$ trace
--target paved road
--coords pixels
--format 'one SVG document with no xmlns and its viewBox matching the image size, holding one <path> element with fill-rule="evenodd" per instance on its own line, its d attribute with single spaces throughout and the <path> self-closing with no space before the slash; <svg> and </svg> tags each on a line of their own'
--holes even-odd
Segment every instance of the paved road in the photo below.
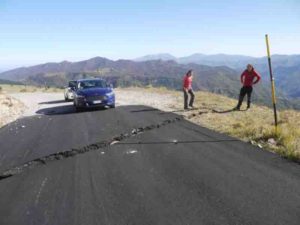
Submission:
<svg viewBox="0 0 300 225">
<path fill-rule="evenodd" d="M 9 177 L 0 179 L 0 224 L 23 224 L 52 224 L 58 225 L 73 224 L 100 224 L 109 225 L 132 224 L 143 225 L 208 224 L 235 225 L 258 224 L 267 225 L 300 224 L 300 166 L 275 155 L 234 139 L 195 125 L 173 114 L 163 112 L 143 106 L 120 106 L 113 110 L 105 110 L 74 113 L 73 108 L 67 105 L 52 107 L 49 102 L 49 108 L 40 110 L 39 115 L 22 119 L 0 129 L 0 174 L 11 173 Z"/>
</svg>

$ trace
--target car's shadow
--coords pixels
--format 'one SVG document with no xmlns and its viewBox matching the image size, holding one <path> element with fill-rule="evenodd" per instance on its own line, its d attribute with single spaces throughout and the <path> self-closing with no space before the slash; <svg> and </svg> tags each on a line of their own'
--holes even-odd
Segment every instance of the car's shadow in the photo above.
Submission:
<svg viewBox="0 0 300 225">
<path fill-rule="evenodd" d="M 133 110 L 130 112 L 134 113 L 138 113 L 147 112 L 160 111 L 158 109 L 154 108 L 149 108 L 151 109 L 145 109 Z"/>
<path fill-rule="evenodd" d="M 95 111 L 104 110 L 107 108 L 99 108 L 85 109 L 81 110 L 83 111 L 77 112 L 74 106 L 72 105 L 64 105 L 62 106 L 58 106 L 46 108 L 41 109 L 37 111 L 36 110 L 36 114 L 47 115 L 60 115 L 71 114 L 75 114 Z"/>
<path fill-rule="evenodd" d="M 40 101 L 39 105 L 46 104 L 54 104 L 67 103 L 72 101 L 58 100 L 54 100 L 56 101 L 41 102 Z"/>
</svg>

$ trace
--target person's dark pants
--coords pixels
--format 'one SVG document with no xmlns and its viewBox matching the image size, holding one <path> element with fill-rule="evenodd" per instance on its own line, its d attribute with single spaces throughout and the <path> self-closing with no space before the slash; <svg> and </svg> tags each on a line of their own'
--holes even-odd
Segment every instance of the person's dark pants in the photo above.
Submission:
<svg viewBox="0 0 300 225">
<path fill-rule="evenodd" d="M 189 104 L 190 107 L 193 107 L 194 100 L 195 96 L 193 90 L 191 89 L 189 90 L 183 90 L 184 94 L 184 109 L 187 109 Z M 188 94 L 190 94 L 190 100 L 188 105 L 188 103 Z"/>
<path fill-rule="evenodd" d="M 251 96 L 253 89 L 251 86 L 245 87 L 247 86 L 245 86 L 241 88 L 239 98 L 238 104 L 236 108 L 240 109 L 241 106 L 243 102 L 245 95 L 247 95 L 247 108 L 250 108 L 251 100 Z"/>
</svg>

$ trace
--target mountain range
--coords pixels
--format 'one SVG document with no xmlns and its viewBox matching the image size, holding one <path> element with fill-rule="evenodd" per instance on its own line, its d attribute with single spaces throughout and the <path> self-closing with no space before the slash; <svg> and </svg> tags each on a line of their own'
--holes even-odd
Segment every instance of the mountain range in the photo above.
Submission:
<svg viewBox="0 0 300 225">
<path fill-rule="evenodd" d="M 181 57 L 177 58 L 169 54 L 165 53 L 166 54 L 148 55 L 133 60 L 138 61 L 147 61 L 148 59 L 155 60 L 167 60 L 171 59 L 181 64 L 185 64 L 194 63 L 203 65 L 214 66 L 226 66 L 231 68 L 237 71 L 242 71 L 246 66 L 249 63 L 253 64 L 256 69 L 262 76 L 263 80 L 268 81 L 269 79 L 269 73 L 268 62 L 267 57 L 255 57 L 239 55 L 231 55 L 221 54 L 209 55 L 201 54 L 197 53 L 186 57 Z M 289 98 L 300 98 L 300 55 L 272 55 L 271 59 L 272 61 L 273 72 L 275 79 L 277 87 Z"/>
<path fill-rule="evenodd" d="M 69 62 L 65 61 L 58 63 L 50 63 L 29 67 L 24 67 L 5 72 L 0 74 L 1 79 L 8 79 L 33 84 L 63 86 L 69 79 L 77 79 L 89 76 L 98 76 L 105 77 L 110 80 L 117 86 L 144 85 L 164 86 L 171 88 L 180 89 L 182 84 L 182 77 L 189 69 L 193 68 L 195 72 L 194 88 L 198 90 L 200 89 L 210 91 L 231 93 L 232 88 L 226 86 L 239 87 L 239 80 L 236 71 L 227 67 L 213 67 L 204 65 L 192 64 L 183 65 L 179 64 L 174 61 L 168 61 L 156 60 L 141 62 L 137 62 L 129 60 L 119 60 L 115 61 L 100 57 L 96 57 L 91 59 L 78 62 Z"/>
<path fill-rule="evenodd" d="M 253 57 L 251 56 L 237 55 L 219 54 L 209 55 L 198 53 L 193 54 L 189 56 L 183 57 L 176 57 L 170 54 L 166 53 L 161 53 L 163 54 L 158 54 L 148 55 L 134 59 L 132 60 L 140 62 L 142 61 L 157 60 L 161 60 L 165 61 L 172 60 L 178 62 L 176 63 L 185 64 L 194 63 L 203 65 L 214 66 L 227 66 L 236 69 L 244 68 L 248 63 L 252 63 L 260 68 L 263 66 L 267 66 L 267 57 Z M 300 65 L 300 54 L 298 55 L 272 55 L 272 61 L 275 67 L 283 67 L 281 66 L 290 67 Z"/>
<path fill-rule="evenodd" d="M 28 67 L 23 67 L 0 73 L 0 79 L 11 80 L 35 85 L 60 86 L 66 85 L 68 80 L 90 77 L 104 77 L 116 86 L 146 86 L 150 85 L 155 86 L 163 86 L 174 89 L 181 89 L 182 81 L 182 77 L 190 68 L 195 71 L 194 90 L 203 90 L 226 95 L 230 97 L 237 97 L 241 85 L 239 79 L 240 74 L 247 63 L 253 63 L 259 71 L 263 75 L 264 81 L 255 88 L 255 100 L 261 104 L 270 105 L 270 89 L 268 81 L 266 58 L 257 58 L 245 56 L 233 55 L 211 55 L 195 54 L 189 57 L 177 58 L 169 54 L 159 54 L 157 55 L 150 55 L 133 60 L 119 60 L 115 61 L 102 57 L 98 57 L 78 62 L 71 62 L 65 61 L 58 63 L 49 63 Z M 297 99 L 300 95 L 298 88 L 300 65 L 300 56 L 274 56 L 273 60 L 277 77 L 280 81 L 277 86 L 279 87 L 278 93 L 280 106 L 285 107 L 300 108 L 299 102 Z"/>
</svg>

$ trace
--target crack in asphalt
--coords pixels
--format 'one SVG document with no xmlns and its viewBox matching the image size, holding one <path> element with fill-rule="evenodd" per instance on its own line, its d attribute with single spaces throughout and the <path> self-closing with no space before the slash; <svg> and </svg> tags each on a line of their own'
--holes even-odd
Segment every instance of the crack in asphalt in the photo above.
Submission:
<svg viewBox="0 0 300 225">
<path fill-rule="evenodd" d="M 187 144 L 204 143 L 214 143 L 231 142 L 238 142 L 241 140 L 235 139 L 226 139 L 222 140 L 200 140 L 182 141 L 175 140 L 171 141 L 167 141 L 149 142 L 130 142 L 120 143 L 116 143 L 116 145 L 154 145 L 171 144 Z"/>
<path fill-rule="evenodd" d="M 168 119 L 158 124 L 149 125 L 144 127 L 135 128 L 129 133 L 123 133 L 117 136 L 116 136 L 109 140 L 91 144 L 77 149 L 73 149 L 68 151 L 59 152 L 38 158 L 31 161 L 27 162 L 20 166 L 15 167 L 7 170 L 0 174 L 0 180 L 2 180 L 24 172 L 26 170 L 31 169 L 47 164 L 48 162 L 61 160 L 66 158 L 73 157 L 79 154 L 83 154 L 91 151 L 95 151 L 101 149 L 114 145 L 124 140 L 135 136 L 142 133 L 163 127 L 170 124 L 183 120 L 183 117 L 176 117 L 173 119 Z"/>
</svg>

